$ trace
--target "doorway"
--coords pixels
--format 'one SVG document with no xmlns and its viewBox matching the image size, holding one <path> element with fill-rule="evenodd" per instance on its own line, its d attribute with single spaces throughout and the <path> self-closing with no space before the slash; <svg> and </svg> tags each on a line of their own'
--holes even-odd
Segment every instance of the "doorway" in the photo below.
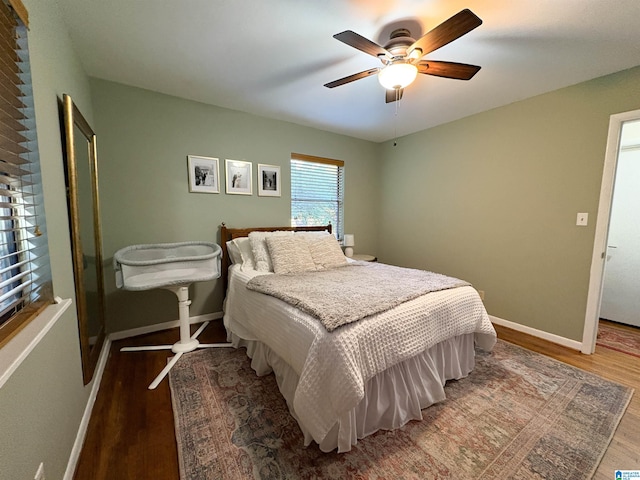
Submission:
<svg viewBox="0 0 640 480">
<path fill-rule="evenodd" d="M 612 218 L 614 194 L 614 188 L 619 160 L 621 164 L 627 164 L 626 153 L 627 149 L 622 147 L 640 144 L 640 138 L 633 139 L 635 130 L 640 124 L 640 110 L 612 115 L 610 122 L 598 211 L 591 268 L 583 339 L 581 351 L 589 355 L 594 352 L 605 283 L 605 264 L 615 258 L 616 262 L 624 255 L 618 255 L 618 242 L 617 233 L 612 233 L 609 244 L 610 223 L 615 227 L 616 221 Z M 607 286 L 607 290 L 616 290 L 616 283 Z M 639 293 L 636 289 L 635 297 L 640 297 Z M 613 276 L 619 275 L 613 269 Z M 623 135 L 626 131 L 626 136 L 623 143 Z M 611 268 L 608 275 L 611 277 Z M 624 250 L 629 249 L 625 245 Z"/>
<path fill-rule="evenodd" d="M 600 312 L 599 318 L 619 323 L 640 327 L 640 188 L 640 120 L 627 121 L 622 124 L 609 226 Z"/>
</svg>

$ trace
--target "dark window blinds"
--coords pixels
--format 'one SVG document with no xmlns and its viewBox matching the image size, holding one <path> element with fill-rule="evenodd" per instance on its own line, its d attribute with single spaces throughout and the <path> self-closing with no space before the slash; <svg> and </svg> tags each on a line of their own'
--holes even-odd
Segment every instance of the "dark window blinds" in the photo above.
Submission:
<svg viewBox="0 0 640 480">
<path fill-rule="evenodd" d="M 340 240 L 343 236 L 344 222 L 344 161 L 328 159 L 299 154 L 291 154 L 291 226 L 316 226 L 332 224 L 334 233 Z"/>
<path fill-rule="evenodd" d="M 52 300 L 51 277 L 43 202 L 43 196 L 36 131 L 27 42 L 27 29 L 21 18 L 26 19 L 26 11 L 19 1 L 11 0 L 11 4 L 17 4 L 20 18 L 7 0 L 0 0 L 0 346 L 4 343 L 42 308 Z"/>
</svg>

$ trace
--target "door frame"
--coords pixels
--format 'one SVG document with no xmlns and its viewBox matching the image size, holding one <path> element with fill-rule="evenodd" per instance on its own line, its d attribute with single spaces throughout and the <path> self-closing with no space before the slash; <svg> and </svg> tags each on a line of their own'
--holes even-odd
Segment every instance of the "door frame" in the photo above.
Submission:
<svg viewBox="0 0 640 480">
<path fill-rule="evenodd" d="M 613 193 L 621 136 L 622 126 L 625 121 L 640 120 L 640 109 L 627 112 L 611 115 L 610 119 L 602 180 L 595 232 L 585 319 L 581 352 L 587 354 L 593 354 L 595 349 L 603 287 L 604 270 Z"/>
</svg>

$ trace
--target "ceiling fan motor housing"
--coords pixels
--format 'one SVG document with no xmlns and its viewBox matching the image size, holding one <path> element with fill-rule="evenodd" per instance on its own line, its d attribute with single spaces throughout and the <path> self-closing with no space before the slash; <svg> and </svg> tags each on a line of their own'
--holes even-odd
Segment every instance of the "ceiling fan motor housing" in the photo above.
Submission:
<svg viewBox="0 0 640 480">
<path fill-rule="evenodd" d="M 404 58 L 407 53 L 407 48 L 415 43 L 415 39 L 412 38 L 409 30 L 405 28 L 400 28 L 392 31 L 389 42 L 383 47 L 395 57 L 399 57 Z M 385 64 L 391 62 L 382 55 L 381 59 Z"/>
</svg>

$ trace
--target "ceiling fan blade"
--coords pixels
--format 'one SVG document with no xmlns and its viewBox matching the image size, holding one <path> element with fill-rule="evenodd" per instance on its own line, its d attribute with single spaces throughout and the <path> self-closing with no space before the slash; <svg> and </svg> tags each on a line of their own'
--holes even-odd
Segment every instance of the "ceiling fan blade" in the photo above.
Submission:
<svg viewBox="0 0 640 480">
<path fill-rule="evenodd" d="M 419 58 L 439 48 L 464 35 L 482 24 L 482 20 L 468 9 L 464 9 L 444 22 L 428 32 L 407 49 L 407 54 L 409 57 L 414 50 L 419 49 L 420 53 Z"/>
<path fill-rule="evenodd" d="M 332 88 L 346 84 L 378 73 L 379 68 L 374 68 L 354 74 L 325 84 L 324 86 L 328 88 Z"/>
<path fill-rule="evenodd" d="M 350 30 L 348 30 L 343 32 L 333 35 L 334 38 L 346 44 L 373 56 L 377 57 L 383 55 L 391 60 L 394 56 L 381 46 L 366 38 Z"/>
<path fill-rule="evenodd" d="M 454 79 L 467 80 L 471 79 L 481 68 L 480 66 L 459 63 L 442 61 L 422 61 L 417 64 L 418 73 Z"/>
<path fill-rule="evenodd" d="M 386 103 L 389 103 L 400 100 L 402 98 L 403 92 L 404 89 L 400 88 L 402 89 L 394 90 L 386 90 L 386 97 L 385 99 Z"/>
</svg>

